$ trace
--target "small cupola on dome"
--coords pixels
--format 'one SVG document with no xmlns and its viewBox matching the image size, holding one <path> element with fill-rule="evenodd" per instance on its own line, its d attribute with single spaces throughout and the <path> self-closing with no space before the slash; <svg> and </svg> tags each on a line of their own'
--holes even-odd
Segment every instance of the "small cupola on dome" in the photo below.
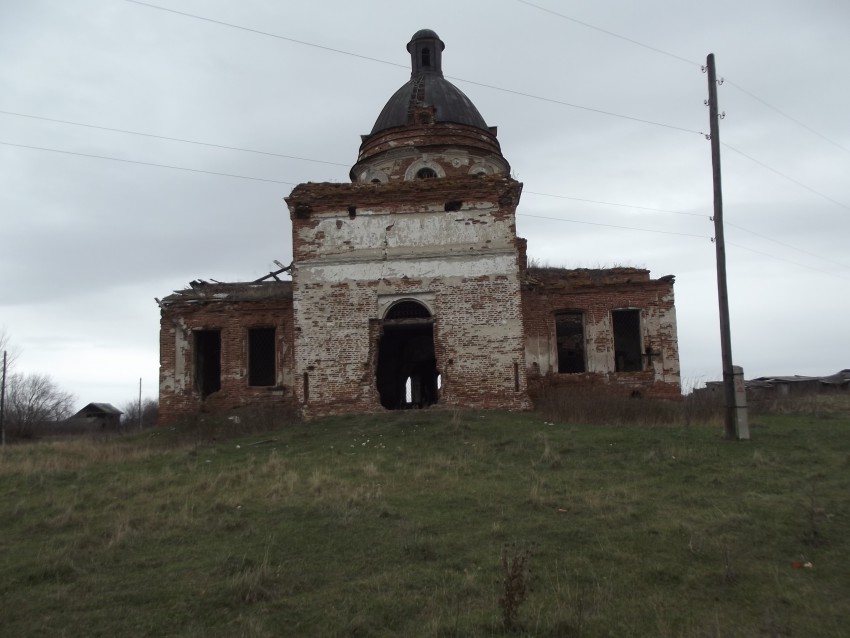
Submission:
<svg viewBox="0 0 850 638">
<path fill-rule="evenodd" d="M 502 155 L 494 127 L 489 127 L 471 100 L 443 76 L 442 59 L 445 44 L 433 30 L 423 29 L 416 32 L 406 46 L 411 58 L 411 78 L 391 96 L 381 111 L 369 135 L 363 136 L 357 163 L 351 168 L 351 180 L 370 183 L 382 183 L 390 180 L 467 175 L 509 174 L 510 167 Z"/>
<path fill-rule="evenodd" d="M 423 29 L 414 34 L 407 46 L 407 50 L 411 55 L 411 79 L 421 74 L 430 73 L 443 77 L 441 65 L 442 52 L 445 48 L 445 44 L 433 30 Z"/>
</svg>

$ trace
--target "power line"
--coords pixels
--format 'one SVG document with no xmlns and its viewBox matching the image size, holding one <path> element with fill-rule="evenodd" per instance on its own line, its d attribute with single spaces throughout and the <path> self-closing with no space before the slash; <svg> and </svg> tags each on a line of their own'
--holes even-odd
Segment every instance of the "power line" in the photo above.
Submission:
<svg viewBox="0 0 850 638">
<path fill-rule="evenodd" d="M 621 207 L 660 213 L 691 216 L 710 219 L 710 217 L 704 214 L 655 208 L 580 198 L 530 191 L 524 191 L 525 194 L 530 194 L 589 203 Z M 725 221 L 726 225 L 761 238 L 832 264 L 845 268 L 850 268 L 850 266 L 806 250 L 778 240 L 736 224 Z M 647 232 L 668 232 L 666 231 L 651 231 L 629 227 L 613 226 L 619 228 L 628 228 L 634 230 L 643 230 Z M 578 224 L 587 222 L 574 222 Z"/>
<path fill-rule="evenodd" d="M 0 114 L 22 117 L 57 123 L 113 132 L 191 144 L 210 147 L 251 153 L 317 163 L 348 167 L 349 164 L 307 158 L 241 147 L 237 147 L 186 139 L 171 137 L 118 128 L 114 128 L 78 122 L 22 113 L 0 110 Z"/>
<path fill-rule="evenodd" d="M 726 244 L 753 253 L 769 257 L 776 260 L 781 261 L 800 267 L 804 268 L 850 281 L 850 278 L 838 273 L 817 268 L 803 264 L 761 251 L 749 248 L 733 243 L 727 241 Z"/>
<path fill-rule="evenodd" d="M 262 178 L 170 165 L 70 151 L 0 141 L 0 145 L 84 157 L 162 168 L 248 180 L 282 184 L 296 186 L 292 182 Z M 516 213 L 517 216 L 593 226 L 659 234 L 707 239 L 712 239 L 704 235 L 650 229 L 561 218 L 525 213 Z M 850 279 L 837 273 L 823 270 L 739 245 L 726 242 L 732 245 L 747 251 L 763 255 L 798 266 L 845 279 Z M 783 244 L 791 248 L 794 246 Z"/>
<path fill-rule="evenodd" d="M 655 212 L 687 216 L 701 217 L 709 217 L 701 213 L 693 213 L 663 209 L 619 203 L 587 199 L 569 196 L 531 191 L 524 190 L 523 193 L 528 194 L 549 197 L 596 204 L 613 206 Z"/>
<path fill-rule="evenodd" d="M 844 268 L 850 269 L 850 265 L 844 264 L 815 253 L 796 247 L 792 245 L 772 238 L 752 230 L 743 227 L 739 225 L 724 221 L 726 225 L 748 233 L 766 240 L 802 253 L 822 260 Z"/>
<path fill-rule="evenodd" d="M 137 0 L 124 0 L 131 3 L 219 25 L 249 32 L 327 51 L 396 67 L 407 69 L 409 66 L 352 52 L 292 38 L 201 16 L 162 7 Z M 701 131 L 654 121 L 563 101 L 475 81 L 447 75 L 448 79 L 502 92 L 594 113 L 689 133 L 704 135 Z"/>
<path fill-rule="evenodd" d="M 516 213 L 516 216 L 535 218 L 542 219 L 579 224 L 596 226 L 627 230 L 660 234 L 690 237 L 711 240 L 709 236 L 669 231 L 662 231 L 658 230 L 617 225 L 561 218 L 551 217 L 526 213 Z"/>
<path fill-rule="evenodd" d="M 607 224 L 562 218 L 558 218 L 532 214 L 522 213 L 516 213 L 516 216 L 528 217 L 556 221 L 579 224 L 605 227 L 626 230 L 659 234 L 682 236 L 695 238 L 713 240 L 708 236 L 659 230 Z M 785 262 L 793 265 L 840 278 L 850 280 L 850 278 L 838 273 L 821 269 L 787 259 L 768 253 L 749 248 L 733 243 L 727 241 L 726 244 L 757 254 L 769 257 L 776 260 Z"/>
<path fill-rule="evenodd" d="M 801 182 L 775 169 L 753 157 L 725 143 L 721 142 L 722 146 L 744 157 L 770 171 L 824 199 L 850 211 L 850 206 L 832 198 Z"/>
<path fill-rule="evenodd" d="M 517 0 L 518 2 L 578 24 L 585 27 L 619 39 L 635 45 L 652 51 L 698 67 L 702 66 L 701 64 L 669 52 L 643 43 L 602 28 L 555 11 L 524 0 Z"/>
<path fill-rule="evenodd" d="M 583 106 L 568 102 L 496 86 L 456 77 L 450 76 L 445 76 L 449 79 L 528 98 L 586 111 L 655 126 L 703 136 L 705 134 L 701 131 L 641 118 L 620 114 L 591 107 Z"/>
<path fill-rule="evenodd" d="M 654 52 L 700 68 L 705 68 L 702 64 L 662 49 L 644 43 L 552 10 L 525 0 L 516 0 L 518 2 L 607 35 Z M 759 102 L 804 129 L 845 152 L 850 153 L 849 149 L 788 114 L 756 95 L 724 77 L 724 81 L 751 98 Z"/>
<path fill-rule="evenodd" d="M 295 186 L 296 184 L 291 182 L 233 174 L 163 164 L 92 154 L 42 147 L 0 141 L 0 145 L 57 153 L 76 156 L 100 159 L 155 167 L 199 173 L 256 181 L 275 183 Z"/>
<path fill-rule="evenodd" d="M 126 0 L 124 1 L 139 5 L 215 24 L 245 31 L 290 42 L 320 49 L 327 51 L 351 56 L 383 64 L 407 69 L 408 66 L 393 62 L 321 45 L 300 40 L 272 33 L 217 20 L 197 15 L 179 11 L 151 4 L 137 0 Z"/>
<path fill-rule="evenodd" d="M 746 90 L 736 83 L 724 78 L 725 82 L 729 84 L 746 95 L 755 100 L 811 133 L 838 148 L 846 153 L 850 154 L 850 150 L 823 134 L 788 114 L 752 93 Z"/>
<path fill-rule="evenodd" d="M 205 170 L 129 159 L 28 145 L 0 141 L 0 145 L 84 157 L 176 170 L 255 181 L 269 182 L 295 186 L 293 182 Z M 520 216 L 572 223 L 652 233 L 709 239 L 711 238 L 703 235 L 665 231 L 596 222 L 592 222 L 524 213 L 516 213 Z M 688 215 L 704 217 L 695 213 L 690 213 L 601 201 L 544 193 L 529 192 L 533 194 L 590 203 L 632 208 L 656 212 Z M 729 224 L 742 230 L 778 244 L 822 259 L 843 267 L 848 267 L 843 264 L 817 255 L 734 224 Z M 772 255 L 768 255 L 776 259 L 783 259 Z M 746 250 L 757 251 L 738 246 Z"/>
<path fill-rule="evenodd" d="M 188 13 L 162 7 L 137 0 L 124 0 L 127 2 L 223 26 L 241 30 L 319 49 L 406 69 L 405 65 L 301 40 Z M 449 79 L 528 98 L 636 122 L 699 135 L 706 135 L 703 131 L 696 130 L 580 105 L 564 101 L 452 76 L 445 76 Z M 544 8 L 524 0 L 517 0 L 520 2 L 609 35 L 673 58 L 692 64 L 701 65 L 676 55 L 590 24 Z M 827 196 L 727 145 L 723 145 L 818 195 L 846 208 L 847 206 Z M 766 105 L 771 106 L 759 98 L 755 98 Z M 781 113 L 779 109 L 771 108 Z M 757 97 L 747 92 L 752 97 Z"/>
</svg>

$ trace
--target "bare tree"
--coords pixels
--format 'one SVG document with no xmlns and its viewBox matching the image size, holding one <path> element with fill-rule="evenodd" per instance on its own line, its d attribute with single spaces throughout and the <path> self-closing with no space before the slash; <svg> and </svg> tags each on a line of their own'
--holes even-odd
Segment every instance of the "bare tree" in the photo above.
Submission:
<svg viewBox="0 0 850 638">
<path fill-rule="evenodd" d="M 40 425 L 64 420 L 73 413 L 74 395 L 60 389 L 50 376 L 42 374 L 14 374 L 9 376 L 6 400 L 6 420 L 8 432 L 14 436 L 27 438 L 33 436 Z"/>
<path fill-rule="evenodd" d="M 149 398 L 145 398 L 142 402 L 141 407 L 141 419 L 142 427 L 151 427 L 157 424 L 159 405 L 157 400 Z M 123 408 L 122 424 L 124 428 L 139 428 L 139 403 L 137 399 L 126 402 Z"/>
<path fill-rule="evenodd" d="M 13 345 L 9 334 L 4 326 L 0 326 L 0 365 L 2 365 L 2 361 L 3 353 L 5 352 L 7 356 L 6 365 L 7 375 L 11 376 L 10 370 L 12 369 L 13 365 L 19 354 L 19 349 Z"/>
</svg>

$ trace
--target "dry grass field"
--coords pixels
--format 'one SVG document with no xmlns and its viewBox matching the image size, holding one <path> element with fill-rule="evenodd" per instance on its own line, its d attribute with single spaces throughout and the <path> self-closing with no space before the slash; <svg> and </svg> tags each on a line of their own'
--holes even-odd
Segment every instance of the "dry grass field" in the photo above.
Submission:
<svg viewBox="0 0 850 638">
<path fill-rule="evenodd" d="M 717 418 L 688 406 L 673 407 L 635 400 L 609 413 L 554 398 L 532 414 L 420 411 L 282 424 L 261 415 L 239 423 L 207 421 L 106 439 L 80 438 L 11 445 L 0 452 L 0 623 L 5 636 L 502 636 L 816 637 L 846 636 L 850 623 L 850 406 L 845 397 L 771 406 L 752 415 L 752 441 L 724 442 Z"/>
</svg>

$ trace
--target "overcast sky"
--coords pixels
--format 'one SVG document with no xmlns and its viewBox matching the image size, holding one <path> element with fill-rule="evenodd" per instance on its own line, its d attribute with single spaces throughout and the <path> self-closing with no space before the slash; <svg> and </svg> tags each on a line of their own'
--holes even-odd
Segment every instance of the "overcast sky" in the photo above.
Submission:
<svg viewBox="0 0 850 638">
<path fill-rule="evenodd" d="M 17 371 L 48 373 L 82 405 L 102 400 L 122 407 L 137 395 L 140 377 L 145 397 L 157 395 L 159 310 L 155 301 L 197 278 L 250 281 L 291 260 L 291 228 L 284 198 L 297 182 L 346 181 L 363 133 L 368 133 L 386 100 L 410 77 L 407 43 L 417 29 L 433 28 L 444 40 L 443 71 L 475 103 L 488 124 L 497 126 L 502 150 L 525 189 L 516 219 L 518 234 L 528 239 L 529 256 L 551 265 L 574 267 L 636 266 L 650 268 L 653 278 L 674 273 L 683 384 L 721 377 L 712 211 L 712 190 L 706 77 L 700 67 L 712 51 L 716 56 L 720 88 L 723 189 L 734 359 L 749 378 L 767 375 L 826 375 L 850 366 L 850 256 L 847 249 L 850 236 L 850 4 L 845 0 L 579 1 L 439 1 L 409 5 L 392 1 L 150 0 L 167 11 L 124 0 L 0 0 L 0 323 L 20 350 Z M 196 144 L 92 128 L 111 128 L 208 144 Z"/>
</svg>

